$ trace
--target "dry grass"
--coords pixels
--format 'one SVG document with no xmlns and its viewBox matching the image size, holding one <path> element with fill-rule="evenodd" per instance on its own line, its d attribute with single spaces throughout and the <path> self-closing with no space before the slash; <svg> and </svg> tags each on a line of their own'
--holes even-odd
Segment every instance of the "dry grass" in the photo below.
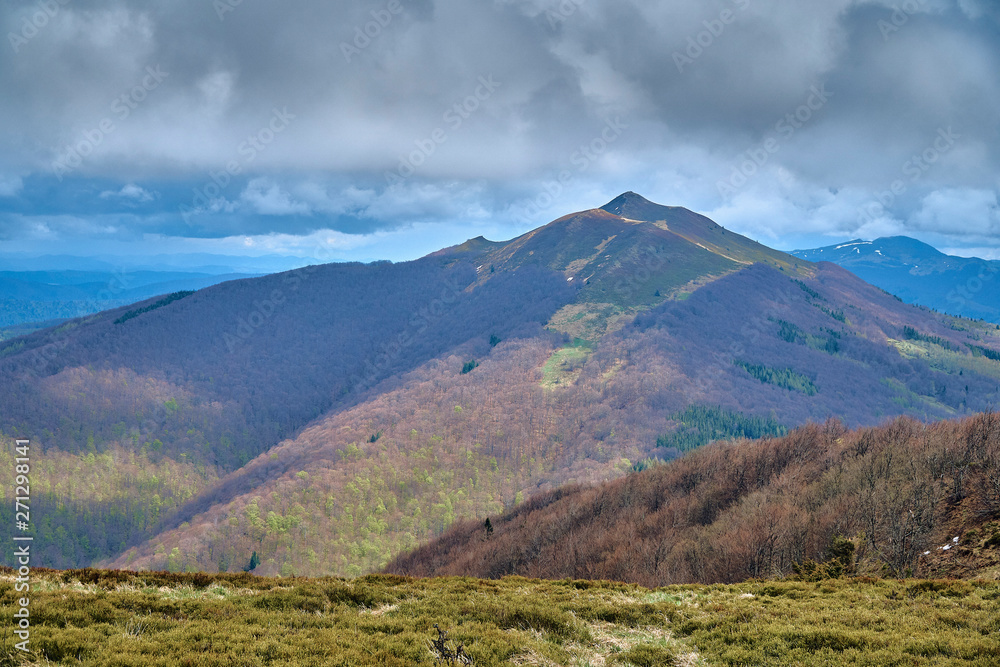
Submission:
<svg viewBox="0 0 1000 667">
<path fill-rule="evenodd" d="M 350 580 L 335 578 L 304 579 L 87 571 L 40 571 L 33 576 L 31 655 L 13 652 L 9 628 L 0 665 L 172 666 L 177 665 L 292 665 L 393 666 L 434 665 L 429 642 L 438 623 L 454 644 L 463 643 L 477 666 L 522 665 L 592 667 L 670 665 L 693 667 L 697 665 L 995 665 L 1000 651 L 1000 582 L 846 579 L 818 581 L 754 581 L 736 585 L 666 587 L 654 590 L 611 582 L 531 580 L 513 577 L 497 581 L 466 578 L 421 579 L 376 575 Z M 10 620 L 16 595 L 10 576 L 0 577 L 0 614 Z"/>
</svg>

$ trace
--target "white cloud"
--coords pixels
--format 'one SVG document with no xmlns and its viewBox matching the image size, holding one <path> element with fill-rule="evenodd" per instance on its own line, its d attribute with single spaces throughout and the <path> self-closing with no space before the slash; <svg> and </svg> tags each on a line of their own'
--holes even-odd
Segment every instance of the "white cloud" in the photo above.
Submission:
<svg viewBox="0 0 1000 667">
<path fill-rule="evenodd" d="M 250 180 L 240 197 L 241 202 L 247 205 L 256 213 L 263 215 L 279 216 L 290 215 L 311 215 L 311 208 L 306 203 L 292 199 L 291 195 L 274 181 L 268 178 L 261 177 Z"/>
<path fill-rule="evenodd" d="M 1000 237 L 1000 210 L 996 191 L 964 188 L 933 191 L 922 199 L 920 208 L 914 215 L 912 220 L 916 227 L 922 230 L 953 236 L 959 229 L 962 237 Z"/>
<path fill-rule="evenodd" d="M 118 199 L 136 203 L 141 203 L 153 201 L 158 194 L 152 193 L 137 185 L 131 183 L 126 185 L 117 191 L 104 191 L 99 194 L 101 199 Z"/>
<path fill-rule="evenodd" d="M 945 254 L 963 257 L 976 257 L 989 260 L 1000 260 L 1000 248 L 994 247 L 946 247 L 939 250 Z"/>
<path fill-rule="evenodd" d="M 995 233 L 989 205 L 976 195 L 926 199 L 929 192 L 977 192 L 996 187 L 1000 164 L 995 121 L 1000 115 L 1000 51 L 993 0 L 817 0 L 594 0 L 561 3 L 545 0 L 412 0 L 348 63 L 340 49 L 385 1 L 240 3 L 221 22 L 206 0 L 176 0 L 151 6 L 134 0 L 89 0 L 84 8 L 70 2 L 0 73 L 0 172 L 20 175 L 0 181 L 0 198 L 38 190 L 53 156 L 93 135 L 101 141 L 70 178 L 101 179 L 101 199 L 152 212 L 115 222 L 124 235 L 148 232 L 209 236 L 310 231 L 323 224 L 358 233 L 430 222 L 474 226 L 491 217 L 513 230 L 605 202 L 625 190 L 715 215 L 720 222 L 774 244 L 795 233 L 855 235 L 931 230 L 956 237 Z M 779 147 L 735 198 L 720 197 L 715 184 L 775 132 L 776 123 L 808 100 L 811 86 L 826 84 L 834 96 Z M 857 209 L 902 177 L 901 165 L 936 140 L 937 128 L 952 124 L 963 138 L 878 218 L 858 220 Z M 181 226 L 177 208 L 234 164 L 241 172 L 209 203 L 202 196 L 196 222 Z M 123 119 L 111 109 L 112 102 L 141 83 L 149 65 L 170 75 Z M 578 151 L 597 139 L 608 117 L 620 114 L 629 129 L 596 160 L 581 160 Z M 455 125 L 446 114 L 477 91 L 479 77 L 492 77 L 501 85 Z M 420 166 L 402 187 L 387 188 L 385 175 L 417 152 Z M 877 24 L 903 5 L 915 6 L 899 29 L 884 37 Z M 45 202 L 47 210 L 87 217 L 68 193 Z M 281 133 L 266 127 L 276 107 L 296 116 Z M 689 48 L 692 39 L 701 52 L 679 73 L 673 55 Z M 563 170 L 571 179 L 546 200 L 547 187 Z M 16 31 L 21 12 L 0 17 L 1 28 Z M 115 125 L 104 137 L 92 134 L 105 118 Z M 545 12 L 565 8 L 564 20 L 551 24 Z M 732 10 L 735 20 L 719 26 L 721 10 Z"/>
</svg>

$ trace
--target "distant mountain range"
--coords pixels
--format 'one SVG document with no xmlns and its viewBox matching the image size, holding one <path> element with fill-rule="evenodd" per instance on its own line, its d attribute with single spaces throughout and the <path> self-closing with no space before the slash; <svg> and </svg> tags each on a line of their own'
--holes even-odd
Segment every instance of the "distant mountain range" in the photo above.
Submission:
<svg viewBox="0 0 1000 667">
<path fill-rule="evenodd" d="M 217 274 L 174 271 L 128 270 L 119 269 L 115 271 L 84 270 L 0 271 L 0 340 L 43 327 L 47 321 L 74 318 L 129 304 L 158 295 L 184 290 L 195 290 L 229 280 L 252 277 L 252 274 L 235 273 Z"/>
<path fill-rule="evenodd" d="M 808 261 L 762 246 L 684 208 L 659 206 L 629 191 L 602 207 L 571 214 L 507 242 L 477 238 L 411 262 L 323 265 L 160 296 L 0 343 L 0 432 L 36 442 L 40 485 L 31 498 L 40 520 L 35 553 L 48 566 L 101 563 L 117 567 L 220 570 L 244 569 L 256 551 L 260 573 L 352 575 L 381 568 L 397 556 L 442 533 L 458 519 L 481 519 L 565 484 L 610 480 L 719 438 L 783 433 L 806 422 L 838 417 L 851 426 L 872 425 L 899 414 L 925 419 L 968 415 L 995 407 L 1000 397 L 1000 333 L 995 326 L 911 307 L 832 263 Z M 13 520 L 11 503 L 0 504 L 0 520 Z M 0 546 L 4 562 L 13 562 L 12 545 Z M 9 475 L 14 462 L 0 460 L 0 475 Z"/>
<path fill-rule="evenodd" d="M 994 261 L 945 255 L 929 245 L 905 236 L 877 238 L 873 241 L 856 240 L 816 249 L 791 251 L 792 255 L 812 262 L 829 261 L 844 267 L 868 282 L 882 288 L 909 303 L 926 306 L 948 314 L 1000 323 L 1000 261 Z"/>
<path fill-rule="evenodd" d="M 302 257 L 277 255 L 247 256 L 204 253 L 181 253 L 150 255 L 103 255 L 89 256 L 63 255 L 40 255 L 21 252 L 0 252 L 0 271 L 26 272 L 49 271 L 77 271 L 113 274 L 149 272 L 200 273 L 217 275 L 222 274 L 244 274 L 257 275 L 289 270 L 310 264 L 309 260 Z"/>
</svg>

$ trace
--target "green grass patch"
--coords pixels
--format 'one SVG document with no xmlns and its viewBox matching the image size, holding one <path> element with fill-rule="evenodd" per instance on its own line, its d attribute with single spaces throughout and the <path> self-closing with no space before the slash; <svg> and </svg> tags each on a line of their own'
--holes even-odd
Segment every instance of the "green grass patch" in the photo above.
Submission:
<svg viewBox="0 0 1000 667">
<path fill-rule="evenodd" d="M 968 351 L 951 347 L 946 347 L 921 339 L 898 340 L 889 338 L 887 342 L 894 347 L 903 357 L 921 359 L 927 362 L 932 369 L 953 375 L 957 375 L 969 371 L 992 378 L 1000 379 L 1000 365 L 976 348 L 980 346 L 966 345 L 970 348 Z"/>
<path fill-rule="evenodd" d="M 903 327 L 903 337 L 907 340 L 923 341 L 937 345 L 945 349 L 950 350 L 954 347 L 952 343 L 940 337 L 921 333 L 911 326 L 907 325 Z"/>
<path fill-rule="evenodd" d="M 435 624 L 447 633 L 452 648 L 461 642 L 478 667 L 502 665 L 759 665 L 994 665 L 1000 652 L 1000 582 L 852 580 L 746 582 L 734 585 L 678 586 L 655 589 L 609 582 L 452 578 L 424 579 L 379 575 L 356 578 L 270 578 L 241 574 L 227 575 L 37 570 L 32 573 L 30 654 L 21 655 L 8 640 L 0 657 L 4 664 L 51 664 L 97 666 L 250 665 L 430 666 L 436 664 L 430 641 L 436 637 Z M 18 596 L 12 569 L 0 571 L 0 614 L 11 619 Z"/>
<path fill-rule="evenodd" d="M 542 375 L 541 386 L 546 389 L 553 389 L 572 385 L 582 372 L 584 364 L 592 351 L 591 343 L 577 337 L 572 345 L 560 348 L 553 352 L 542 368 Z"/>
</svg>

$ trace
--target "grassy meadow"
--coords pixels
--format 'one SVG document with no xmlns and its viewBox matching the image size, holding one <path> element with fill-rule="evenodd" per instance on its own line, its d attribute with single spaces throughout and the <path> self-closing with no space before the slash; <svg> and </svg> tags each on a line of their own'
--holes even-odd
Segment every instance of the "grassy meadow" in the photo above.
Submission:
<svg viewBox="0 0 1000 667">
<path fill-rule="evenodd" d="M 753 581 L 735 585 L 690 585 L 652 589 L 611 582 L 530 580 L 516 577 L 494 580 L 463 578 L 415 579 L 385 575 L 354 578 L 266 578 L 243 574 L 211 575 L 85 570 L 32 572 L 30 656 L 14 650 L 11 619 L 15 610 L 14 574 L 8 569 L 0 573 L 3 648 L 0 665 L 184 666 L 275 665 L 411 666 L 436 664 L 430 641 L 436 637 L 435 623 L 448 632 L 450 650 L 462 642 L 474 665 L 633 665 L 1000 665 L 1000 582 L 856 579 Z"/>
</svg>

